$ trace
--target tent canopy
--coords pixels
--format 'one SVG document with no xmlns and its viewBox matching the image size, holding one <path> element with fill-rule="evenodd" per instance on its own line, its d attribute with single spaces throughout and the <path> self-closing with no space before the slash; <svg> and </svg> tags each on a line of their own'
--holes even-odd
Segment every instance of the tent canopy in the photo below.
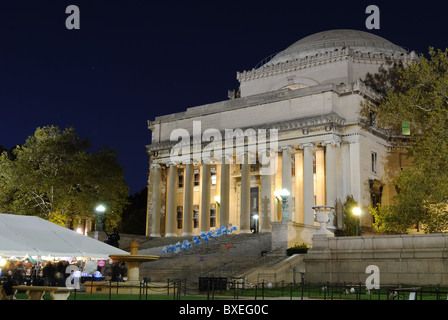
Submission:
<svg viewBox="0 0 448 320">
<path fill-rule="evenodd" d="M 129 252 L 119 249 L 61 226 L 55 224 L 35 216 L 30 216 L 6 214 L 0 214 L 0 255 L 6 257 L 17 256 L 21 257 L 26 256 L 49 256 L 57 258 L 68 257 L 81 257 L 95 259 L 109 259 L 109 255 L 114 254 L 129 254 Z"/>
</svg>

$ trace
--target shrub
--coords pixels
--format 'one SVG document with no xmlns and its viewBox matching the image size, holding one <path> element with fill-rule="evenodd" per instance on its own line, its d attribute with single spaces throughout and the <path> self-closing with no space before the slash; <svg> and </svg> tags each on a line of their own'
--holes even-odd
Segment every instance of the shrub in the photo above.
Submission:
<svg viewBox="0 0 448 320">
<path fill-rule="evenodd" d="M 303 244 L 296 245 L 292 247 L 287 249 L 287 255 L 290 256 L 294 254 L 302 254 L 307 253 L 307 252 L 309 248 L 307 244 L 305 243 L 301 243 Z"/>
</svg>

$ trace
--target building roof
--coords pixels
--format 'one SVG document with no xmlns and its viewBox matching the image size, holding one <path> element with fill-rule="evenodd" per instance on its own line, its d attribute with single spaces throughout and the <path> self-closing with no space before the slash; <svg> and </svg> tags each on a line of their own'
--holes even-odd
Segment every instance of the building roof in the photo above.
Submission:
<svg viewBox="0 0 448 320">
<path fill-rule="evenodd" d="M 363 31 L 347 29 L 339 29 L 325 31 L 313 34 L 304 38 L 294 43 L 283 51 L 273 56 L 265 65 L 271 65 L 304 57 L 319 53 L 341 49 L 350 48 L 355 51 L 378 53 L 392 53 L 403 54 L 408 53 L 406 50 L 377 35 Z"/>
</svg>

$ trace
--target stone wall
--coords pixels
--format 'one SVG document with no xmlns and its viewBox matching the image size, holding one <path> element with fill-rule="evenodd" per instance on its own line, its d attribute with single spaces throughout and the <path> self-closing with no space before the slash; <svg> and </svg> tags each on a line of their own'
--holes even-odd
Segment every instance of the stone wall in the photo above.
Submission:
<svg viewBox="0 0 448 320">
<path fill-rule="evenodd" d="M 338 237 L 315 239 L 313 247 L 305 257 L 306 273 L 306 280 L 313 283 L 322 282 L 335 282 L 360 283 L 364 284 L 369 275 L 365 272 L 368 265 L 376 265 L 380 272 L 380 285 L 396 285 L 400 284 L 417 285 L 448 285 L 448 234 L 432 234 L 428 235 L 397 235 L 375 236 L 345 237 Z"/>
</svg>

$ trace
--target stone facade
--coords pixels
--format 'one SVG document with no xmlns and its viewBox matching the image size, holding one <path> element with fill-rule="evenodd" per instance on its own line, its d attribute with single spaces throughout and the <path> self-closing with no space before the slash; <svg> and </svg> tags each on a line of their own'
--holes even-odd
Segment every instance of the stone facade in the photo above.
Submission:
<svg viewBox="0 0 448 320">
<path fill-rule="evenodd" d="M 436 234 L 422 235 L 395 235 L 348 237 L 331 237 L 323 239 L 305 255 L 306 275 L 306 280 L 315 283 L 322 282 L 341 283 L 345 282 L 355 284 L 360 282 L 364 287 L 367 276 L 366 269 L 369 265 L 376 265 L 380 272 L 380 285 L 438 285 L 448 285 L 448 234 Z"/>
<path fill-rule="evenodd" d="M 320 205 L 334 206 L 336 215 L 329 224 L 332 229 L 342 228 L 342 205 L 349 194 L 365 209 L 379 199 L 383 204 L 387 204 L 394 192 L 394 186 L 388 182 L 387 160 L 393 152 L 385 135 L 373 125 L 361 119 L 359 112 L 362 101 L 376 96 L 358 80 L 368 72 L 375 72 L 387 58 L 411 61 L 414 55 L 380 37 L 364 32 L 352 30 L 332 30 L 302 39 L 259 67 L 237 74 L 240 95 L 235 95 L 229 100 L 188 108 L 183 112 L 160 116 L 147 123 L 153 137 L 146 150 L 150 156 L 150 172 L 148 184 L 148 207 L 147 234 L 154 236 L 173 236 L 196 234 L 231 225 L 236 226 L 240 232 L 271 232 L 271 223 L 287 223 L 287 246 L 305 242 L 311 244 L 311 235 L 316 228 L 313 206 Z M 225 153 L 225 143 L 220 141 L 220 152 L 206 133 L 227 137 L 229 129 L 233 134 L 231 154 Z M 263 174 L 261 161 L 268 154 L 274 164 L 271 174 Z M 261 146 L 259 134 L 254 141 L 248 132 L 269 132 L 269 142 Z M 290 195 L 286 200 L 287 207 L 282 208 L 282 200 L 273 193 L 285 189 Z M 176 148 L 186 151 L 181 160 L 173 159 Z M 366 214 L 361 219 L 363 225 L 370 226 L 373 218 Z M 180 139 L 175 133 L 179 131 L 188 134 L 188 139 Z M 401 165 L 395 157 L 394 168 L 399 170 Z M 204 152 L 211 149 L 213 153 L 204 158 Z"/>
</svg>

